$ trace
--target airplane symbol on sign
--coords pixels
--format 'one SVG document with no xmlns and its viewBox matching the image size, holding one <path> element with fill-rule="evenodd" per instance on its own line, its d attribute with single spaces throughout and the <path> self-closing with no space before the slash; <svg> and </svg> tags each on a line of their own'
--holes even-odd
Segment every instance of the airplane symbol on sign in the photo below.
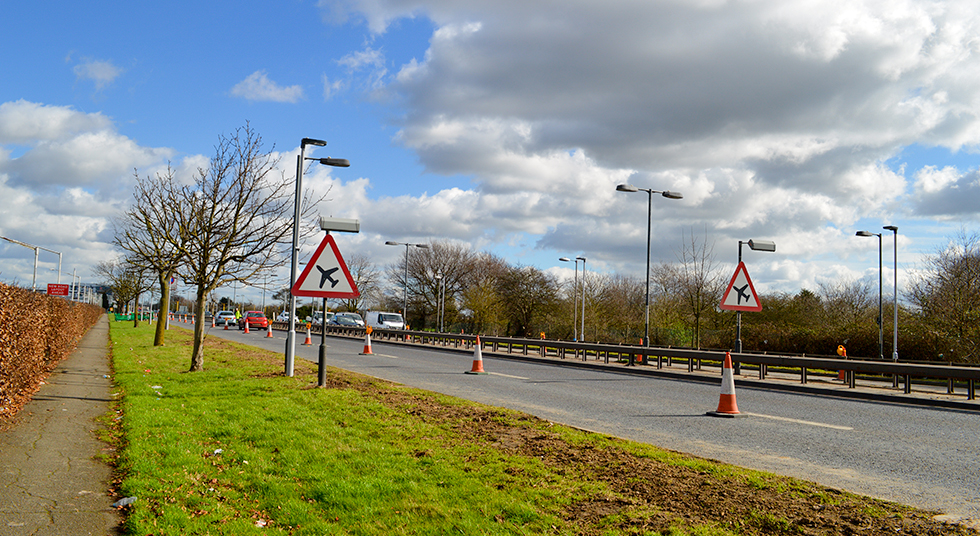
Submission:
<svg viewBox="0 0 980 536">
<path fill-rule="evenodd" d="M 737 300 L 737 304 L 741 304 L 743 296 L 747 303 L 750 299 L 750 294 L 746 290 L 750 285 L 747 283 L 741 287 L 733 287 L 733 289 L 737 291 L 738 295 Z"/>
<path fill-rule="evenodd" d="M 332 274 L 340 268 L 333 268 L 329 270 L 325 270 L 318 265 L 315 267 L 320 271 L 321 277 L 319 286 L 321 289 L 326 281 L 331 281 L 331 288 L 335 287 L 339 282 L 332 277 Z"/>
</svg>

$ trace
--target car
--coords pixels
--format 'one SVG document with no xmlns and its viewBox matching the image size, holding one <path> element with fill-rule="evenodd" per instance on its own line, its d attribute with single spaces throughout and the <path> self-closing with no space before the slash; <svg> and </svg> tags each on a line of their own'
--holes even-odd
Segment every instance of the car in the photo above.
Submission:
<svg viewBox="0 0 980 536">
<path fill-rule="evenodd" d="M 405 325 L 402 315 L 398 313 L 378 311 L 367 311 L 365 319 L 365 323 L 373 328 L 380 329 L 404 329 Z"/>
<path fill-rule="evenodd" d="M 234 311 L 221 311 L 216 314 L 214 318 L 214 322 L 215 326 L 235 326 L 238 324 Z"/>
<path fill-rule="evenodd" d="M 346 327 L 364 327 L 365 323 L 360 315 L 356 313 L 343 312 L 341 313 L 336 313 L 328 323 L 331 325 Z"/>
<path fill-rule="evenodd" d="M 323 321 L 323 312 L 317 311 L 313 313 L 312 317 L 308 316 L 307 318 L 307 322 L 311 322 L 313 325 L 320 326 Z M 328 325 L 335 314 L 331 312 L 326 312 L 326 318 Z"/>
<path fill-rule="evenodd" d="M 244 330 L 246 325 L 247 325 L 249 329 L 268 329 L 269 323 L 267 318 L 262 311 L 246 311 L 242 318 L 238 329 Z"/>
</svg>

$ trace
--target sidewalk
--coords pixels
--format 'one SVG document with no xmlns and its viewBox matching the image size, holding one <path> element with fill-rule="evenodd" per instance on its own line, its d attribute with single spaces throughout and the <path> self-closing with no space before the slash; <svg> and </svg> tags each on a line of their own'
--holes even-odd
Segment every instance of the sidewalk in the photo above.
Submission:
<svg viewBox="0 0 980 536">
<path fill-rule="evenodd" d="M 96 438 L 96 430 L 100 428 L 95 419 L 106 412 L 112 399 L 112 387 L 107 349 L 109 328 L 108 319 L 104 314 L 93 328 L 85 335 L 74 352 L 53 371 L 34 398 L 19 414 L 16 425 L 8 431 L 0 433 L 0 535 L 104 535 L 117 533 L 121 518 L 111 506 L 114 500 L 106 494 L 112 469 L 95 457 L 107 446 Z"/>
</svg>

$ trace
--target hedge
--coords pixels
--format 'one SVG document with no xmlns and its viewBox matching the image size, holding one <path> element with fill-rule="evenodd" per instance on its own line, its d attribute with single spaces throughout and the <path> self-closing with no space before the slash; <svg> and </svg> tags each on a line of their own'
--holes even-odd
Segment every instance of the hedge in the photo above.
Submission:
<svg viewBox="0 0 980 536">
<path fill-rule="evenodd" d="M 103 313 L 102 309 L 94 305 L 72 302 L 65 299 L 6 285 L 0 283 L 0 430 L 12 424 L 17 412 L 28 402 L 50 372 L 73 351 L 82 337 L 95 323 Z"/>
</svg>

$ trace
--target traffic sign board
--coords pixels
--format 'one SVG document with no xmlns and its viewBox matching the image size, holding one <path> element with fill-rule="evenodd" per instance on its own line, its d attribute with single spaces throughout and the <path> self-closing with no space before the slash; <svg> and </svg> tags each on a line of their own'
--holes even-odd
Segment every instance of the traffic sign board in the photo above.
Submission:
<svg viewBox="0 0 980 536">
<path fill-rule="evenodd" d="M 740 262 L 722 298 L 719 308 L 726 310 L 730 310 L 748 312 L 758 312 L 762 310 L 762 306 L 759 300 L 744 263 Z"/>
<path fill-rule="evenodd" d="M 69 296 L 69 284 L 57 284 L 49 283 L 47 286 L 47 294 L 53 296 Z"/>
<path fill-rule="evenodd" d="M 332 235 L 328 234 L 321 243 L 291 289 L 292 296 L 350 299 L 358 297 L 360 294 L 338 249 Z"/>
</svg>

